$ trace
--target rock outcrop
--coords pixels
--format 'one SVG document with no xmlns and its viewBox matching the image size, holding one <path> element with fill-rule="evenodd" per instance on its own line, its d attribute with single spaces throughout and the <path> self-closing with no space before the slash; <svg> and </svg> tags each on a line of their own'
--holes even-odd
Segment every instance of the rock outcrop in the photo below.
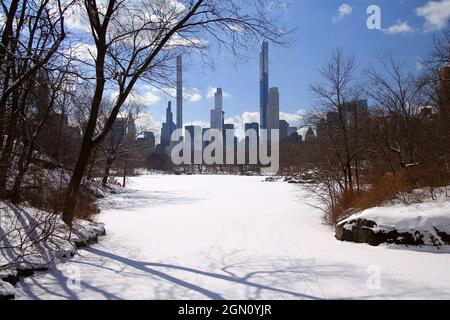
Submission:
<svg viewBox="0 0 450 320">
<path fill-rule="evenodd" d="M 352 216 L 338 223 L 335 228 L 335 237 L 339 240 L 360 243 L 366 243 L 373 246 L 377 246 L 381 244 L 390 244 L 414 246 L 438 246 L 450 245 L 450 208 L 448 214 L 443 210 L 418 211 L 420 206 L 411 207 L 373 208 Z"/>
</svg>

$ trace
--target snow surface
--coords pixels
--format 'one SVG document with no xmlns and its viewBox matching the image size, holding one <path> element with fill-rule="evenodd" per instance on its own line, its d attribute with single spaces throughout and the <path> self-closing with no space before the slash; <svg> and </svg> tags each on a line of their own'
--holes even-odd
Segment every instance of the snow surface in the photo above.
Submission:
<svg viewBox="0 0 450 320">
<path fill-rule="evenodd" d="M 368 245 L 336 241 L 333 228 L 323 224 L 323 213 L 308 204 L 316 204 L 310 193 L 298 185 L 282 182 L 262 183 L 262 177 L 220 176 L 152 176 L 134 177 L 128 186 L 136 191 L 104 199 L 99 221 L 104 223 L 108 234 L 100 243 L 79 251 L 79 255 L 49 273 L 37 273 L 17 285 L 16 297 L 23 299 L 334 299 L 409 299 L 424 298 L 450 299 L 450 249 L 393 247 L 389 246 L 372 247 Z"/>
<path fill-rule="evenodd" d="M 0 297 L 10 297 L 14 296 L 15 292 L 15 290 L 14 286 L 9 283 L 0 280 Z"/>
<path fill-rule="evenodd" d="M 52 266 L 55 262 L 76 253 L 76 244 L 87 244 L 105 233 L 103 224 L 93 223 L 88 221 L 76 219 L 73 223 L 71 234 L 59 215 L 36 209 L 26 205 L 18 207 L 8 202 L 0 201 L 0 280 L 17 270 L 45 269 Z"/>
<path fill-rule="evenodd" d="M 345 224 L 343 227 L 351 231 L 353 227 L 352 221 L 362 219 L 375 222 L 378 225 L 373 228 L 374 231 L 379 231 L 388 232 L 394 230 L 400 233 L 404 233 L 408 232 L 413 234 L 417 231 L 424 236 L 424 243 L 431 245 L 440 238 L 436 230 L 450 234 L 450 201 L 432 201 L 423 203 L 407 205 L 397 205 L 371 208 L 357 214 L 351 216 L 339 222 L 340 225 Z M 439 239 L 438 243 L 446 243 Z"/>
<path fill-rule="evenodd" d="M 377 207 L 368 209 L 358 214 L 352 216 L 340 222 L 341 223 L 357 219 L 364 219 L 376 222 L 377 224 L 394 228 L 400 232 L 405 232 L 413 230 L 426 231 L 430 231 L 434 228 L 447 233 L 450 233 L 450 202 L 426 202 L 428 203 L 423 203 L 405 206 L 403 205 L 398 205 L 386 207 Z"/>
</svg>

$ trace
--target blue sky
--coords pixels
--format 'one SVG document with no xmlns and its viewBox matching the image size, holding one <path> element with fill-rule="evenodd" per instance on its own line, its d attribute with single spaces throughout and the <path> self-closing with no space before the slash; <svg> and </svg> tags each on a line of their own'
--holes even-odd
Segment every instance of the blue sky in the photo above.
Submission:
<svg viewBox="0 0 450 320">
<path fill-rule="evenodd" d="M 297 126 L 301 124 L 302 115 L 310 110 L 314 102 L 309 86 L 320 81 L 319 70 L 337 47 L 349 54 L 354 53 L 361 71 L 379 55 L 389 51 L 400 57 L 412 72 L 416 72 L 419 60 L 429 52 L 433 39 L 450 20 L 450 0 L 298 0 L 275 0 L 284 4 L 274 9 L 274 14 L 280 18 L 279 23 L 295 30 L 290 37 L 292 43 L 288 48 L 270 45 L 270 86 L 278 86 L 280 94 L 280 117 Z M 198 124 L 208 128 L 210 111 L 213 107 L 213 88 L 221 86 L 225 93 L 224 108 L 227 123 L 234 122 L 237 128 L 242 128 L 244 123 L 259 120 L 259 49 L 257 45 L 250 54 L 254 58 L 237 65 L 225 53 L 218 57 L 214 56 L 215 69 L 203 68 L 201 59 L 192 57 L 184 72 L 185 99 L 184 104 L 184 124 Z M 134 89 L 148 108 L 140 120 L 142 127 L 154 130 L 157 134 L 165 117 L 165 111 L 168 101 L 172 100 L 175 111 L 175 98 L 151 86 L 140 84 Z M 83 10 L 76 6 L 71 15 L 67 17 L 66 22 L 75 36 L 72 47 L 79 59 L 89 61 L 95 53 L 95 47 L 89 34 L 90 30 L 82 17 Z M 378 6 L 381 12 L 381 30 L 371 30 L 367 29 L 368 8 L 371 4 Z"/>
<path fill-rule="evenodd" d="M 428 51 L 433 39 L 446 20 L 450 19 L 450 0 L 432 1 L 407 0 L 353 1 L 344 1 L 291 0 L 287 7 L 279 9 L 279 15 L 282 23 L 297 30 L 290 36 L 294 43 L 287 48 L 270 46 L 270 86 L 279 86 L 281 117 L 298 125 L 302 112 L 310 109 L 314 101 L 308 86 L 320 80 L 318 69 L 323 65 L 334 49 L 340 48 L 347 53 L 355 53 L 361 70 L 374 60 L 377 55 L 390 51 L 402 58 L 412 71 L 416 71 L 417 64 Z M 243 64 L 235 65 L 228 61 L 216 64 L 214 70 L 198 68 L 194 62 L 184 73 L 185 86 L 191 95 L 184 103 L 184 124 L 193 123 L 207 126 L 209 122 L 209 110 L 213 107 L 214 99 L 208 96 L 208 90 L 220 86 L 227 94 L 224 100 L 224 106 L 227 122 L 234 122 L 239 126 L 244 122 L 258 119 L 259 99 L 259 83 L 258 56 L 259 48 L 255 48 L 253 59 Z M 167 101 L 175 98 L 159 94 L 149 109 L 154 121 L 159 122 L 164 120 Z M 369 30 L 366 25 L 366 21 L 369 16 L 366 11 L 369 5 L 378 5 L 381 10 L 381 30 Z"/>
</svg>

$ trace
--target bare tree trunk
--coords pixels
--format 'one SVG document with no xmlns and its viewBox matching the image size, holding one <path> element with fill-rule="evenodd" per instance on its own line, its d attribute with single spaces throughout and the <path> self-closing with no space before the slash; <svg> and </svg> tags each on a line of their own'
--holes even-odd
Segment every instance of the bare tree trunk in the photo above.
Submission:
<svg viewBox="0 0 450 320">
<path fill-rule="evenodd" d="M 104 174 L 102 180 L 102 184 L 105 185 L 107 184 L 110 172 L 110 169 L 112 165 L 114 160 L 110 158 L 109 157 L 106 161 L 104 172 Z"/>
<path fill-rule="evenodd" d="M 126 183 L 127 167 L 127 162 L 128 161 L 124 160 L 124 164 L 123 177 L 123 187 L 126 187 Z"/>
<path fill-rule="evenodd" d="M 29 146 L 26 148 L 27 152 L 22 152 L 21 156 L 18 161 L 18 173 L 15 179 L 13 188 L 11 194 L 11 201 L 13 204 L 17 204 L 20 200 L 20 191 L 22 185 L 23 179 L 26 173 L 27 172 L 31 161 L 32 155 L 34 148 L 34 144 L 32 141 Z"/>
<path fill-rule="evenodd" d="M 13 150 L 17 132 L 17 124 L 19 112 L 18 101 L 17 93 L 13 97 L 12 108 L 12 113 L 10 117 L 8 126 L 6 142 L 4 148 L 0 157 L 0 197 L 6 197 L 7 182 L 8 172 L 9 171 L 13 155 Z"/>
<path fill-rule="evenodd" d="M 73 220 L 73 215 L 76 204 L 76 200 L 78 193 L 85 171 L 85 169 L 89 161 L 90 155 L 94 147 L 94 143 L 89 139 L 85 135 L 79 155 L 70 182 L 66 191 L 65 204 L 62 218 L 65 223 L 71 228 Z"/>
</svg>

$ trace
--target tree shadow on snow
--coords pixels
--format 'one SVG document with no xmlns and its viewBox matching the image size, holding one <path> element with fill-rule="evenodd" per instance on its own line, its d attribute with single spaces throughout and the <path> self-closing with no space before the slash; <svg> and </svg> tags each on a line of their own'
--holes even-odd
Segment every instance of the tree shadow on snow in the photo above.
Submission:
<svg viewBox="0 0 450 320">
<path fill-rule="evenodd" d="M 355 270 L 354 266 L 339 264 L 326 264 L 318 265 L 314 259 L 287 261 L 245 262 L 234 264 L 227 264 L 220 268 L 223 273 L 212 272 L 174 264 L 149 262 L 135 260 L 96 248 L 92 247 L 85 250 L 91 253 L 107 259 L 95 259 L 95 263 L 83 261 L 78 263 L 87 264 L 100 268 L 105 268 L 124 276 L 146 277 L 146 274 L 163 281 L 155 281 L 155 286 L 161 286 L 166 298 L 169 290 L 174 290 L 182 288 L 195 292 L 208 299 L 219 300 L 225 300 L 224 295 L 207 288 L 168 273 L 171 272 L 185 272 L 190 275 L 194 275 L 197 280 L 199 276 L 211 280 L 218 280 L 243 286 L 242 290 L 245 295 L 245 299 L 256 300 L 265 298 L 268 294 L 276 299 L 281 298 L 288 298 L 306 300 L 317 300 L 327 298 L 348 299 L 396 299 L 408 296 L 413 296 L 421 290 L 425 290 L 432 295 L 446 295 L 450 294 L 448 290 L 441 290 L 412 283 L 406 283 L 394 280 L 389 280 L 390 286 L 397 289 L 393 290 L 378 290 L 373 291 L 361 289 L 366 287 L 367 276 L 365 270 Z M 330 282 L 334 284 L 341 293 L 336 297 L 332 295 L 328 296 L 321 287 L 322 282 Z M 300 292 L 291 288 L 293 284 L 300 281 L 304 292 Z M 113 261 L 120 264 L 122 269 L 111 268 L 105 265 Z M 114 294 L 103 292 L 104 296 L 108 298 L 119 299 Z M 359 287 L 360 295 L 353 294 L 353 290 Z M 306 293 L 305 292 L 320 292 L 320 296 Z M 135 274 L 129 271 L 130 267 L 136 270 Z M 99 288 L 86 287 L 101 292 Z M 172 298 L 180 298 L 175 293 Z M 350 292 L 347 297 L 344 292 Z M 167 284 L 173 287 L 168 289 Z M 249 268 L 254 271 L 248 272 Z"/>
<path fill-rule="evenodd" d="M 194 291 L 202 295 L 207 298 L 215 300 L 226 300 L 221 294 L 187 281 L 156 269 L 163 268 L 172 271 L 181 271 L 190 273 L 198 276 L 202 276 L 217 280 L 220 280 L 242 285 L 260 292 L 264 290 L 279 294 L 290 296 L 297 299 L 301 299 L 316 300 L 321 298 L 315 296 L 262 284 L 251 279 L 259 273 L 266 275 L 278 273 L 291 273 L 294 271 L 281 270 L 253 272 L 242 277 L 233 274 L 227 271 L 227 266 L 223 270 L 225 274 L 210 272 L 188 267 L 174 265 L 170 264 L 139 261 L 121 256 L 92 247 L 85 250 L 89 252 L 113 260 L 117 261 L 127 266 L 146 273 L 161 279 L 168 283 Z M 97 265 L 97 267 L 103 268 L 103 265 Z"/>
</svg>

